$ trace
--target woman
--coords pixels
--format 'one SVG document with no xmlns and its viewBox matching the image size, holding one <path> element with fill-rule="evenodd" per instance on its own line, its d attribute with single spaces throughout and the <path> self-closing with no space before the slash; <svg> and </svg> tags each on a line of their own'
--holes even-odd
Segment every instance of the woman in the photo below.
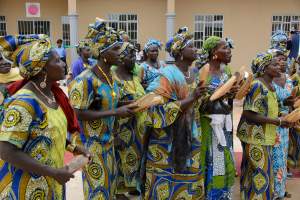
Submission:
<svg viewBox="0 0 300 200">
<path fill-rule="evenodd" d="M 15 37 L 9 35 L 4 37 L 0 37 L 0 44 L 1 54 L 8 56 L 4 58 L 12 61 L 14 66 L 20 67 L 20 74 L 24 79 L 24 81 L 16 82 L 14 86 L 10 88 L 10 94 L 16 93 L 6 101 L 4 117 L 1 127 L 0 144 L 0 156 L 11 173 L 11 179 L 1 176 L 0 182 L 3 190 L 0 195 L 1 199 L 33 199 L 37 198 L 52 199 L 65 199 L 65 189 L 64 184 L 74 177 L 64 164 L 64 155 L 66 146 L 74 152 L 89 156 L 85 150 L 66 141 L 67 130 L 72 133 L 79 130 L 78 122 L 74 118 L 73 111 L 69 104 L 67 98 L 55 82 L 63 79 L 65 75 L 64 70 L 65 65 L 60 59 L 57 53 L 51 47 L 50 39 L 44 35 L 19 36 Z"/>
<path fill-rule="evenodd" d="M 114 139 L 113 134 L 115 117 L 118 116 L 122 117 L 130 115 L 132 112 L 127 106 L 117 108 L 120 96 L 118 85 L 112 78 L 111 71 L 111 65 L 119 65 L 119 56 L 120 46 L 119 37 L 113 29 L 106 26 L 104 22 L 97 19 L 95 23 L 89 27 L 89 31 L 86 37 L 92 40 L 91 49 L 93 53 L 93 57 L 98 59 L 97 64 L 90 70 L 86 70 L 74 79 L 69 86 L 69 94 L 71 103 L 75 110 L 80 121 L 81 129 L 80 138 L 77 138 L 77 142 L 84 145 L 90 151 L 93 156 L 92 161 L 84 168 L 82 176 L 83 180 L 84 194 L 85 199 L 93 200 L 91 199 L 114 199 L 115 187 L 116 169 L 113 142 Z"/>
<path fill-rule="evenodd" d="M 196 49 L 193 45 L 192 36 L 189 32 L 182 32 L 177 34 L 166 44 L 166 49 L 175 59 L 175 64 L 162 68 L 160 77 L 150 84 L 148 88 L 148 92 L 153 92 L 163 98 L 163 104 L 151 107 L 148 111 L 148 116 L 146 124 L 152 127 L 148 140 L 148 150 L 146 158 L 146 166 L 145 199 L 165 199 L 169 200 L 174 199 L 204 199 L 203 179 L 200 164 L 200 133 L 194 118 L 193 106 L 205 92 L 205 88 L 199 86 L 192 90 L 188 85 L 196 81 L 189 68 L 196 58 Z"/>
<path fill-rule="evenodd" d="M 273 148 L 273 159 L 272 157 L 274 176 L 274 192 L 275 198 L 280 199 L 284 199 L 284 197 L 288 195 L 286 191 L 287 167 L 287 163 L 289 140 L 289 128 L 278 127 L 276 132 L 277 136 L 277 140 Z M 286 116 L 289 112 L 289 106 L 292 106 L 294 102 L 293 98 L 291 95 L 293 87 L 292 80 L 288 78 L 286 72 L 287 64 L 286 66 L 287 57 L 283 52 L 275 50 L 274 54 L 274 58 L 277 59 L 278 64 L 280 68 L 281 74 L 280 78 L 275 78 L 273 85 L 276 92 L 277 98 L 279 102 L 279 116 Z"/>
<path fill-rule="evenodd" d="M 161 50 L 162 45 L 160 41 L 153 39 L 149 39 L 147 43 L 146 43 L 143 51 L 144 53 L 143 57 L 144 61 L 141 65 L 142 69 L 141 77 L 142 79 L 142 83 L 145 89 L 149 86 L 149 84 L 155 80 L 159 75 L 159 72 L 163 64 L 164 63 L 160 62 L 158 58 L 159 54 L 159 50 Z"/>
<path fill-rule="evenodd" d="M 77 52 L 79 57 L 72 65 L 72 70 L 71 79 L 74 79 L 86 69 L 91 69 L 92 65 L 92 62 L 88 59 L 91 57 L 90 42 L 89 40 L 84 40 L 80 41 L 76 47 L 77 47 Z"/>
<path fill-rule="evenodd" d="M 205 191 L 206 199 L 230 199 L 232 194 L 232 187 L 234 183 L 235 169 L 233 156 L 231 152 L 232 140 L 232 107 L 233 97 L 236 91 L 236 87 L 233 87 L 229 93 L 224 97 L 213 102 L 208 101 L 201 106 L 202 116 L 201 114 L 202 140 L 201 157 L 203 169 L 205 173 Z M 203 59 L 202 63 L 205 64 L 204 69 L 208 67 L 209 71 L 206 81 L 210 95 L 220 86 L 226 82 L 231 76 L 231 71 L 227 63 L 230 63 L 231 57 L 231 51 L 227 42 L 219 37 L 213 36 L 207 39 L 204 43 L 201 57 L 207 60 Z M 200 74 L 204 72 L 201 69 Z"/>
<path fill-rule="evenodd" d="M 117 188 L 117 199 L 127 199 L 124 195 L 125 191 L 131 194 L 138 194 L 137 191 L 140 185 L 139 172 L 141 160 L 142 156 L 141 156 L 143 141 L 145 114 L 144 112 L 138 112 L 135 116 L 128 118 L 117 118 L 118 125 L 117 134 L 115 139 L 116 155 L 118 169 Z M 135 72 L 135 55 L 136 51 L 133 45 L 125 41 L 122 45 L 120 52 L 120 57 L 121 63 L 114 71 L 113 76 L 120 90 L 120 102 L 123 104 L 128 104 L 144 96 L 145 92 L 140 82 L 140 77 Z"/>
<path fill-rule="evenodd" d="M 277 126 L 285 127 L 291 125 L 278 116 L 278 110 L 279 112 L 275 89 L 272 83 L 274 78 L 280 77 L 280 71 L 277 62 L 270 53 L 257 54 L 257 57 L 253 60 L 251 68 L 256 78 L 251 85 L 249 92 L 245 98 L 243 112 L 238 126 L 237 135 L 241 141 L 243 149 L 243 157 L 241 167 L 241 176 L 240 183 L 241 199 L 254 199 L 258 198 L 270 200 L 274 198 L 274 177 L 272 163 L 272 149 L 276 141 L 276 130 Z"/>
<path fill-rule="evenodd" d="M 273 55 L 274 59 L 277 59 L 281 74 L 279 78 L 274 78 L 273 85 L 276 92 L 277 97 L 279 104 L 279 116 L 286 116 L 289 112 L 289 106 L 292 106 L 294 102 L 291 95 L 293 88 L 292 80 L 288 78 L 287 71 L 287 55 L 286 45 L 288 37 L 284 32 L 278 32 L 273 35 L 271 41 L 271 49 L 269 50 Z M 272 159 L 274 176 L 274 199 L 284 199 L 285 196 L 290 196 L 286 191 L 287 167 L 287 163 L 289 140 L 289 128 L 277 127 L 276 138 L 277 136 L 276 142 L 273 148 L 273 155 Z"/>
</svg>

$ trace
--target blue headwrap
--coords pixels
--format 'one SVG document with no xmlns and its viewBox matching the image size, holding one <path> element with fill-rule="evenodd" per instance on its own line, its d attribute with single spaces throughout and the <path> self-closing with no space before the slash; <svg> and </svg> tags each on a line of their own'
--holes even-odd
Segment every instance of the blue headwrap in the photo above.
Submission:
<svg viewBox="0 0 300 200">
<path fill-rule="evenodd" d="M 287 46 L 288 37 L 286 33 L 282 31 L 278 31 L 274 33 L 271 38 L 271 48 L 269 49 L 276 49 L 281 51 L 285 53 L 286 51 L 287 53 L 287 48 L 286 44 Z"/>
<path fill-rule="evenodd" d="M 147 51 L 149 50 L 151 46 L 155 46 L 159 48 L 160 50 L 162 46 L 162 45 L 160 41 L 155 39 L 149 39 L 147 43 L 145 44 L 144 49 L 145 52 L 149 52 Z"/>
</svg>

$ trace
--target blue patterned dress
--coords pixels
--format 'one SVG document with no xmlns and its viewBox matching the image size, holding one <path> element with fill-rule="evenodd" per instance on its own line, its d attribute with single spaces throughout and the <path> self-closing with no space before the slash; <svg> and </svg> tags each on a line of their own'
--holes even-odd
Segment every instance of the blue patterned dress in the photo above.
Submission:
<svg viewBox="0 0 300 200">
<path fill-rule="evenodd" d="M 274 192 L 275 197 L 278 197 L 283 198 L 286 190 L 287 168 L 288 147 L 289 145 L 289 130 L 288 128 L 278 127 L 277 130 L 277 138 L 276 143 L 273 148 L 273 157 L 272 157 L 274 177 Z M 284 115 L 289 113 L 289 107 L 283 105 L 284 100 L 290 96 L 292 91 L 293 87 L 292 81 L 288 78 L 287 79 L 284 87 L 282 87 L 274 83 L 273 84 L 274 87 L 276 91 L 277 98 L 279 102 L 279 109 L 280 115 Z"/>
<path fill-rule="evenodd" d="M 104 117 L 100 119 L 91 121 L 80 121 L 81 129 L 80 138 L 77 138 L 77 143 L 82 144 L 91 152 L 93 160 L 84 168 L 82 176 L 83 180 L 84 194 L 85 199 L 92 200 L 108 200 L 113 199 L 115 193 L 116 183 L 116 166 L 113 141 L 113 130 L 115 119 L 114 115 L 109 117 Z M 118 104 L 119 92 L 118 86 L 114 82 L 113 91 L 117 94 L 116 98 L 112 96 L 112 90 L 108 84 L 102 82 L 91 70 L 87 69 L 74 79 L 69 86 L 69 92 L 70 102 L 73 107 L 80 110 L 86 110 L 91 109 L 101 111 L 116 109 Z"/>
<path fill-rule="evenodd" d="M 161 68 L 164 65 L 161 61 L 160 66 L 160 68 L 158 69 L 149 65 L 147 62 L 144 62 L 140 65 L 142 69 L 141 75 L 142 83 L 143 84 L 147 86 L 152 82 L 159 76 Z"/>
</svg>

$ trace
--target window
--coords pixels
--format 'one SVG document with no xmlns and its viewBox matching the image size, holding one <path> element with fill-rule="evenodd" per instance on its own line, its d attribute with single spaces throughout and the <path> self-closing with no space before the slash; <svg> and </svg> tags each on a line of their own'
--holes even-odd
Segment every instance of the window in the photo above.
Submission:
<svg viewBox="0 0 300 200">
<path fill-rule="evenodd" d="M 194 37 L 195 45 L 197 48 L 201 48 L 203 44 L 203 43 L 208 37 L 213 36 L 217 36 L 222 37 L 223 35 L 223 25 L 224 27 L 223 19 L 223 15 L 199 15 L 195 16 L 195 30 Z"/>
<path fill-rule="evenodd" d="M 295 16 L 288 15 L 284 16 L 273 16 L 272 23 L 272 36 L 276 31 L 281 30 L 287 33 L 288 34 L 294 27 L 297 30 L 299 30 L 300 22 L 300 14 L 299 16 Z"/>
<path fill-rule="evenodd" d="M 0 36 L 5 36 L 7 34 L 6 29 L 6 23 L 5 16 L 0 16 Z"/>
<path fill-rule="evenodd" d="M 131 41 L 134 43 L 136 43 L 138 38 L 137 37 L 137 29 L 138 31 L 137 15 L 135 14 L 109 14 L 108 17 L 109 26 L 114 28 L 116 31 L 122 30 L 127 32 L 129 36 Z"/>
<path fill-rule="evenodd" d="M 68 16 L 62 16 L 62 39 L 65 46 L 70 46 L 70 25 Z"/>
<path fill-rule="evenodd" d="M 50 22 L 48 21 L 37 21 L 31 20 L 33 21 L 25 20 L 21 20 L 19 21 L 18 22 L 18 30 L 19 34 L 23 35 L 32 34 L 45 34 L 49 36 L 50 38 Z"/>
</svg>

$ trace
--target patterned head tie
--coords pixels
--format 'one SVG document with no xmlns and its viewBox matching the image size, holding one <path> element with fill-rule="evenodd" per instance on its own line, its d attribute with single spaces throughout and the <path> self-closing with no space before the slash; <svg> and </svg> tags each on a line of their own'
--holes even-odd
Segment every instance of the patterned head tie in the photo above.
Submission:
<svg viewBox="0 0 300 200">
<path fill-rule="evenodd" d="M 267 53 L 261 53 L 257 54 L 256 58 L 254 59 L 253 60 L 251 66 L 252 71 L 255 76 L 255 77 L 259 77 L 264 73 L 265 69 L 266 66 L 270 65 L 273 59 L 273 55 L 271 53 L 265 52 Z"/>
<path fill-rule="evenodd" d="M 91 41 L 91 46 L 92 54 L 94 58 L 98 58 L 100 54 L 104 53 L 104 52 L 118 44 L 121 40 L 119 35 L 113 28 L 109 27 L 106 26 L 106 22 L 103 19 L 97 18 L 94 24 L 90 24 L 88 28 L 88 34 L 86 35 L 86 39 L 90 39 Z"/>
<path fill-rule="evenodd" d="M 147 53 L 149 51 L 150 47 L 153 47 L 154 46 L 160 49 L 161 51 L 162 44 L 159 40 L 153 39 L 149 39 L 145 45 L 144 47 L 144 51 Z"/>
<path fill-rule="evenodd" d="M 132 44 L 128 42 L 123 42 L 120 50 L 120 57 L 121 61 L 123 61 L 125 57 L 131 53 L 132 51 L 136 52 L 137 51 L 133 44 Z"/>
<path fill-rule="evenodd" d="M 81 50 L 86 49 L 90 49 L 91 47 L 91 40 L 89 39 L 82 39 L 84 40 L 80 40 L 76 46 L 77 52 L 79 54 Z"/>
<path fill-rule="evenodd" d="M 171 38 L 169 40 L 166 44 L 166 50 L 171 56 L 175 58 L 186 46 L 193 42 L 193 36 L 192 34 L 188 32 L 188 28 L 186 27 L 182 27 L 184 28 L 180 28 L 176 34 Z"/>
<path fill-rule="evenodd" d="M 121 31 L 118 31 L 118 33 L 122 41 L 123 42 L 127 42 L 129 41 L 124 41 L 125 37 L 126 38 L 129 40 L 129 35 L 127 34 L 128 33 L 123 30 L 119 30 Z"/>
<path fill-rule="evenodd" d="M 271 38 L 271 49 L 276 49 L 280 50 L 284 52 L 287 52 L 287 46 L 288 36 L 285 32 L 281 31 L 278 31 L 274 33 Z"/>
<path fill-rule="evenodd" d="M 0 52 L 4 58 L 12 63 L 12 66 L 17 66 L 20 70 L 20 74 L 23 78 L 28 79 L 38 74 L 44 67 L 49 58 L 51 49 L 51 43 L 49 37 L 46 35 L 40 34 L 42 35 L 23 35 L 15 36 L 9 35 L 0 37 Z"/>
<path fill-rule="evenodd" d="M 223 41 L 225 42 L 227 47 L 231 49 L 235 48 L 234 47 L 233 40 L 230 38 L 225 38 L 225 40 L 217 36 L 211 36 L 205 40 L 203 44 L 202 49 L 199 49 L 197 53 L 198 54 L 198 58 L 196 62 L 201 68 L 203 66 L 208 62 L 213 50 L 217 47 L 220 42 Z"/>
</svg>

